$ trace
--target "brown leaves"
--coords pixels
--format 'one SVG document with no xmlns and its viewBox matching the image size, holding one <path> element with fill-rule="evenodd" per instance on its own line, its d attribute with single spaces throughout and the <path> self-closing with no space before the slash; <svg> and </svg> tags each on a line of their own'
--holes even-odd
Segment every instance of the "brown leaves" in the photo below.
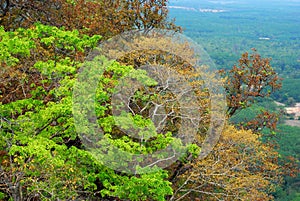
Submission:
<svg viewBox="0 0 300 201">
<path fill-rule="evenodd" d="M 10 163 L 9 159 L 8 152 L 4 150 L 0 150 L 0 168 L 1 166 L 4 167 L 8 167 Z"/>
<path fill-rule="evenodd" d="M 227 112 L 229 116 L 234 115 L 237 111 L 247 107 L 253 102 L 255 97 L 264 97 L 268 96 L 273 92 L 281 88 L 281 80 L 275 71 L 270 64 L 270 59 L 266 58 L 262 58 L 253 48 L 253 52 L 250 56 L 248 52 L 245 52 L 239 60 L 238 66 L 234 65 L 232 69 L 228 72 L 222 71 L 219 72 L 224 76 L 226 80 L 224 83 L 225 88 L 227 92 L 228 111 Z"/>
<path fill-rule="evenodd" d="M 19 1 L 7 0 L 7 3 L 1 3 L 3 7 L 0 11 L 0 25 L 4 26 L 6 30 L 14 30 L 20 27 L 30 27 L 36 22 L 59 27 L 63 26 L 69 30 L 77 29 L 86 34 L 91 35 L 99 34 L 107 38 L 132 29 L 143 29 L 148 30 L 154 28 L 171 29 L 180 31 L 180 28 L 173 23 L 167 21 L 168 10 L 166 8 L 167 0 L 157 1 L 159 0 L 143 1 L 136 0 L 128 1 L 121 0 L 113 1 L 97 1 L 75 0 L 74 3 L 69 3 L 65 0 L 58 0 L 40 1 L 36 0 L 28 1 Z"/>
<path fill-rule="evenodd" d="M 5 1 L 0 1 L 0 25 L 4 26 L 5 30 L 15 30 L 20 27 L 33 27 L 34 23 L 39 22 L 49 25 L 60 27 L 64 26 L 66 30 L 78 29 L 80 33 L 84 33 L 90 35 L 98 34 L 103 36 L 103 40 L 126 31 L 138 28 L 142 29 L 163 28 L 179 30 L 179 27 L 175 26 L 172 22 L 166 22 L 168 11 L 166 7 L 167 0 L 159 1 L 141 1 L 137 0 L 129 1 L 120 0 L 114 1 L 97 1 L 75 0 L 73 4 L 65 0 L 56 0 L 42 1 L 34 0 L 28 1 L 22 0 L 18 1 L 10 0 Z M 30 56 L 25 58 L 17 57 L 20 61 L 18 66 L 10 67 L 6 67 L 1 63 L 1 70 L 0 87 L 1 91 L 0 98 L 0 102 L 7 103 L 16 100 L 30 97 L 30 90 L 34 90 L 30 86 L 33 82 L 36 86 L 42 86 L 40 82 L 44 78 L 36 72 L 30 69 L 36 61 L 46 61 L 50 59 L 67 56 L 73 58 L 77 61 L 84 61 L 86 54 L 80 51 L 76 51 L 70 55 L 65 52 L 58 52 L 52 47 L 47 47 L 36 40 L 35 42 L 37 47 L 31 51 Z"/>
<path fill-rule="evenodd" d="M 263 128 L 267 128 L 271 130 L 271 131 L 275 131 L 278 123 L 280 114 L 274 113 L 267 111 L 260 111 L 262 112 L 255 117 L 255 118 L 248 122 L 244 123 L 240 123 L 239 127 L 241 127 L 245 129 L 250 129 L 254 132 L 258 132 L 262 130 Z"/>
</svg>

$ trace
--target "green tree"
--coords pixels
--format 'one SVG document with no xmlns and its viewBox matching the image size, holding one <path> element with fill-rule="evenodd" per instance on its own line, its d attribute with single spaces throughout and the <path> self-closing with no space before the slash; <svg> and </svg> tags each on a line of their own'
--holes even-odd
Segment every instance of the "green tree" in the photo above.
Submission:
<svg viewBox="0 0 300 201">
<path fill-rule="evenodd" d="M 78 70 L 81 64 L 75 57 L 69 57 L 67 53 L 62 55 L 55 60 L 36 61 L 30 69 L 42 78 L 40 86 L 36 86 L 38 82 L 30 84 L 31 89 L 28 96 L 5 104 L 1 104 L 1 145 L 0 191 L 15 200 L 37 199 L 42 200 L 74 200 L 82 198 L 89 199 L 96 197 L 116 197 L 133 200 L 145 200 L 151 198 L 155 200 L 164 200 L 165 196 L 173 193 L 170 184 L 166 179 L 168 175 L 166 171 L 159 169 L 151 173 L 140 176 L 129 174 L 121 174 L 104 166 L 102 162 L 95 159 L 91 153 L 85 150 L 76 131 L 72 111 L 72 91 L 76 78 Z M 43 25 L 39 25 L 30 29 L 20 29 L 14 32 L 8 32 L 2 31 L 2 37 L 14 36 L 2 42 L 3 43 L 28 41 L 31 45 L 21 46 L 21 50 L 14 50 L 28 52 L 21 58 L 25 59 L 32 56 L 33 50 L 40 44 L 57 49 L 63 47 L 65 51 L 77 49 L 83 52 L 85 48 L 93 47 L 100 38 L 99 36 L 90 37 L 74 32 Z M 118 79 L 130 71 L 135 75 L 147 80 L 147 76 L 139 71 L 129 67 L 121 65 L 116 62 L 108 62 L 102 56 L 101 61 L 107 62 L 107 73 L 102 76 L 96 96 L 101 98 L 105 90 L 111 91 L 114 85 L 109 87 L 109 83 L 116 83 Z M 141 151 L 141 144 L 126 138 L 115 139 L 105 136 L 112 143 L 133 153 Z M 111 119 L 110 115 L 103 117 L 102 111 L 110 110 L 108 104 L 104 107 L 98 107 L 99 123 L 108 132 L 114 123 L 107 120 Z M 174 139 L 168 135 L 160 135 L 150 142 L 163 146 Z M 12 54 L 2 59 L 3 64 L 10 66 L 18 65 L 20 61 Z M 143 152 L 149 152 L 156 146 L 149 146 Z M 8 54 L 11 52 L 1 48 L 1 54 Z M 131 121 L 129 116 L 122 121 Z M 105 77 L 105 75 L 112 75 L 112 77 Z M 56 87 L 49 87 L 52 83 Z M 8 63 L 11 59 L 15 62 Z"/>
</svg>

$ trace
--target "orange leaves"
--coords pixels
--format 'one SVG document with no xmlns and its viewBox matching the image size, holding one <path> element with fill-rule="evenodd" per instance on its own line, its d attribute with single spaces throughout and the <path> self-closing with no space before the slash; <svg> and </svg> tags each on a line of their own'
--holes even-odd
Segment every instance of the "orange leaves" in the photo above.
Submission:
<svg viewBox="0 0 300 201">
<path fill-rule="evenodd" d="M 3 150 L 0 150 L 0 166 L 4 167 L 8 167 L 10 163 L 9 158 L 7 151 Z"/>
<path fill-rule="evenodd" d="M 195 161 L 192 168 L 187 172 L 179 177 L 175 186 L 175 193 L 174 198 L 182 197 L 182 200 L 195 200 L 196 197 L 202 200 L 250 200 L 272 200 L 268 193 L 272 191 L 275 183 L 279 182 L 282 172 L 275 159 L 278 158 L 278 153 L 268 146 L 259 141 L 259 136 L 252 134 L 250 130 L 236 130 L 233 126 L 228 126 L 225 130 L 219 142 L 212 152 L 203 160 Z"/>
<path fill-rule="evenodd" d="M 253 48 L 253 52 L 250 56 L 248 52 L 245 52 L 239 60 L 238 66 L 234 65 L 232 69 L 229 72 L 221 71 L 221 73 L 226 79 L 224 85 L 228 94 L 227 98 L 228 102 L 228 115 L 231 116 L 235 114 L 239 110 L 249 106 L 253 101 L 255 97 L 264 97 L 268 96 L 273 92 L 281 88 L 281 80 L 270 64 L 270 59 L 266 58 L 262 58 Z"/>
<path fill-rule="evenodd" d="M 280 114 L 272 112 L 266 111 L 261 111 L 255 118 L 250 121 L 243 123 L 245 122 L 240 123 L 238 126 L 238 127 L 246 129 L 251 129 L 252 131 L 257 133 L 258 132 L 265 128 L 267 128 L 274 133 L 276 131 L 277 123 L 278 123 Z"/>
</svg>

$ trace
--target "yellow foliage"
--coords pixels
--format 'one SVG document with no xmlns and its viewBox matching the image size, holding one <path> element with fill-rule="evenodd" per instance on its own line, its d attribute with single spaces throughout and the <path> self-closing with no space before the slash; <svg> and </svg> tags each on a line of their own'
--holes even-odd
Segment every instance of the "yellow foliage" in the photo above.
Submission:
<svg viewBox="0 0 300 201">
<path fill-rule="evenodd" d="M 209 155 L 205 159 L 196 161 L 188 171 L 181 175 L 174 186 L 175 191 L 172 200 L 193 200 L 197 199 L 204 200 L 270 200 L 273 198 L 268 194 L 273 191 L 276 183 L 280 182 L 281 174 L 280 168 L 277 164 L 278 153 L 259 140 L 259 135 L 254 134 L 249 130 L 238 130 L 231 126 L 227 126 L 224 131 L 217 145 Z"/>
</svg>

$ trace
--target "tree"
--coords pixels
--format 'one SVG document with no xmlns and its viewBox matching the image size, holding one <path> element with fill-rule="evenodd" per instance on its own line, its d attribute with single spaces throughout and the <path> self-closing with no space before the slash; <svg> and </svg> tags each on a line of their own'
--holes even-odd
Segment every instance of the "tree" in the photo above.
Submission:
<svg viewBox="0 0 300 201">
<path fill-rule="evenodd" d="M 281 80 L 275 71 L 272 67 L 268 58 L 262 58 L 253 48 L 253 52 L 250 56 L 248 52 L 245 52 L 239 60 L 238 66 L 234 65 L 232 69 L 228 72 L 225 72 L 225 70 L 220 70 L 225 79 L 224 86 L 227 92 L 227 100 L 228 108 L 227 112 L 229 116 L 233 116 L 236 112 L 244 108 L 249 107 L 256 97 L 264 97 L 268 96 L 273 92 L 281 88 Z"/>
<path fill-rule="evenodd" d="M 38 95 L 42 99 L 46 98 L 45 94 L 55 87 L 57 86 L 59 80 L 63 78 L 63 73 L 70 72 L 67 74 L 71 74 L 75 71 L 74 66 L 83 60 L 85 52 L 90 48 L 95 46 L 101 37 L 97 35 L 90 37 L 86 35 L 81 35 L 77 30 L 71 31 L 66 31 L 62 28 L 51 27 L 38 24 L 36 26 L 30 29 L 23 29 L 21 28 L 14 32 L 6 32 L 3 28 L 0 28 L 1 66 L 1 94 L 0 99 L 2 103 L 7 103 L 18 100 Z M 65 66 L 65 69 L 56 71 L 51 75 L 46 74 L 52 67 L 59 68 L 58 64 Z M 30 92 L 35 89 L 37 90 L 35 95 Z M 51 96 L 47 96 L 48 100 Z M 66 66 L 71 65 L 71 67 Z"/>
<path fill-rule="evenodd" d="M 143 1 L 93 2 L 81 1 L 70 3 L 63 1 L 6 1 L 1 3 L 2 9 L 1 23 L 6 26 L 1 28 L 1 65 L 3 70 L 1 74 L 2 79 L 1 86 L 1 149 L 4 154 L 1 157 L 1 191 L 15 200 L 34 199 L 50 200 L 61 199 L 76 199 L 82 197 L 93 199 L 93 197 L 116 197 L 134 200 L 152 198 L 156 200 L 163 200 L 165 196 L 172 193 L 169 182 L 165 179 L 167 175 L 165 171 L 160 169 L 153 173 L 139 177 L 129 174 L 125 175 L 119 174 L 94 161 L 88 152 L 84 151 L 80 140 L 75 131 L 70 104 L 71 93 L 78 68 L 89 49 L 94 47 L 101 38 L 93 32 L 102 33 L 105 38 L 131 29 L 142 28 L 149 30 L 155 27 L 160 28 L 179 28 L 167 22 L 166 17 L 165 1 Z M 127 67 L 114 63 L 110 72 L 121 71 Z M 63 26 L 59 28 L 37 24 L 33 25 L 36 21 Z M 168 142 L 173 139 L 168 136 L 161 136 L 160 140 Z M 124 142 L 120 139 L 114 143 L 128 144 L 136 142 Z M 153 140 L 152 143 L 160 145 L 160 141 Z M 62 174 L 64 170 L 69 170 L 67 174 Z M 18 27 L 31 27 L 26 30 Z M 63 19 L 71 19 L 68 21 L 59 21 Z M 90 37 L 81 33 L 88 33 Z M 16 30 L 10 32 L 4 30 Z M 133 148 L 133 152 L 139 151 Z M 125 19 L 121 22 L 117 20 Z M 31 123 L 27 120 L 31 119 Z"/>
<path fill-rule="evenodd" d="M 254 135 L 250 130 L 237 130 L 232 126 L 227 126 L 218 144 L 205 160 L 196 160 L 191 163 L 188 171 L 178 177 L 173 183 L 174 194 L 170 200 L 272 200 L 271 192 L 275 191 L 275 186 L 280 183 L 282 172 L 280 167 L 277 163 L 279 155 L 273 148 L 261 142 L 258 135 Z"/>
<path fill-rule="evenodd" d="M 67 56 L 76 61 L 83 61 L 90 47 L 84 47 L 78 46 L 78 34 L 86 34 L 90 36 L 97 35 L 101 35 L 101 40 L 106 39 L 110 37 L 132 29 L 142 29 L 149 30 L 156 28 L 180 30 L 173 22 L 169 22 L 167 18 L 168 11 L 166 8 L 167 1 L 125 1 L 121 0 L 115 1 L 87 1 L 83 0 L 73 1 L 59 0 L 41 1 L 37 0 L 27 1 L 20 1 L 9 0 L 0 2 L 0 25 L 2 25 L 1 32 L 12 30 L 16 30 L 21 27 L 29 28 L 38 22 L 49 25 L 53 25 L 61 28 L 58 30 L 66 30 L 73 33 L 73 38 L 66 38 L 66 42 L 62 41 L 57 41 L 59 45 L 53 46 L 56 41 L 52 41 L 51 37 L 55 37 L 56 31 L 42 32 L 36 34 L 44 34 L 44 37 L 50 37 L 44 41 L 36 41 L 35 36 L 26 36 L 26 31 L 15 32 L 10 34 L 4 34 L 1 40 L 2 47 L 8 52 L 2 55 L 6 62 L 1 64 L 3 66 L 1 73 L 3 78 L 0 85 L 2 89 L 1 94 L 3 99 L 2 102 L 6 103 L 14 100 L 21 99 L 29 95 L 30 86 L 33 82 L 37 87 L 43 85 L 37 81 L 40 80 L 38 73 L 32 72 L 30 68 L 39 60 L 45 61 L 50 59 L 56 62 L 58 58 Z M 55 86 L 55 81 L 46 87 L 46 91 Z M 24 59 L 29 53 L 29 49 L 34 52 L 30 54 L 30 59 Z M 22 41 L 18 40 L 18 34 L 24 35 Z M 18 64 L 8 67 L 16 61 L 18 61 Z M 28 48 L 22 49 L 23 46 Z M 12 40 L 16 37 L 16 41 Z"/>
<path fill-rule="evenodd" d="M 229 117 L 236 119 L 242 117 L 236 114 L 242 110 L 249 112 L 251 104 L 260 99 L 260 98 L 264 98 L 281 88 L 282 85 L 281 80 L 270 64 L 270 59 L 264 58 L 257 54 L 255 49 L 253 49 L 253 53 L 249 56 L 247 52 L 242 55 L 238 67 L 234 66 L 229 72 L 221 71 L 225 78 L 225 86 L 227 93 L 228 110 L 227 112 Z M 274 147 L 275 150 L 281 150 L 278 146 L 277 140 L 274 136 L 279 137 L 282 131 L 277 129 L 277 125 L 281 114 L 275 111 L 269 111 L 265 109 L 262 109 L 255 117 L 251 119 L 247 115 L 247 119 L 236 122 L 236 126 L 242 129 L 252 130 L 256 134 L 263 134 L 262 141 L 268 141 L 270 147 Z M 295 177 L 299 173 L 298 162 L 294 157 L 286 155 L 279 155 L 278 160 L 278 164 L 282 167 L 281 169 L 282 175 Z M 269 104 L 266 108 L 270 108 Z M 271 135 L 267 135 L 269 131 Z M 262 129 L 267 128 L 266 131 Z"/>
<path fill-rule="evenodd" d="M 68 54 L 63 54 L 56 60 L 37 61 L 30 69 L 42 78 L 40 87 L 32 85 L 27 97 L 4 104 L 0 106 L 1 116 L 1 140 L 0 149 L 2 153 L 1 157 L 0 182 L 0 190 L 15 200 L 33 199 L 46 200 L 74 200 L 82 197 L 90 199 L 97 197 L 118 197 L 122 199 L 143 200 L 150 198 L 157 200 L 164 200 L 165 195 L 169 195 L 173 192 L 167 179 L 166 171 L 159 169 L 151 173 L 138 176 L 130 174 L 122 174 L 108 168 L 92 156 L 83 146 L 75 129 L 74 120 L 72 112 L 72 90 L 75 82 L 77 71 L 81 63 L 74 57 L 68 57 Z M 77 32 L 69 31 L 43 25 L 38 25 L 30 29 L 19 29 L 15 32 L 2 32 L 2 36 L 12 35 L 15 42 L 24 41 L 32 42 L 32 46 L 23 46 L 22 51 L 29 52 L 23 59 L 30 57 L 33 51 L 27 51 L 35 47 L 33 42 L 54 48 L 63 46 L 66 51 L 75 47 L 83 51 L 83 47 L 93 47 L 100 36 L 88 37 Z M 121 65 L 116 62 L 108 62 L 107 73 L 102 76 L 99 86 L 107 85 L 107 87 L 99 89 L 96 96 L 100 98 L 105 90 L 112 93 L 110 83 L 116 83 L 119 77 L 130 72 L 147 80 L 147 76 L 131 67 Z M 141 144 L 127 138 L 114 139 L 106 135 L 109 140 L 117 146 L 128 148 L 131 153 L 140 152 Z M 104 107 L 98 106 L 96 111 L 99 116 L 99 124 L 108 132 L 113 123 L 108 121 L 112 117 L 108 114 L 103 116 L 102 111 L 109 110 L 109 103 Z M 160 135 L 154 139 L 150 142 L 162 146 L 174 139 L 169 135 Z M 17 65 L 19 61 L 11 54 L 1 60 L 6 65 Z M 144 152 L 149 152 L 156 146 L 149 146 Z M 136 119 L 137 123 L 143 123 L 144 119 Z M 3 54 L 12 52 L 1 49 Z M 130 121 L 129 116 L 122 121 Z M 51 83 L 56 87 L 48 87 Z M 10 42 L 9 38 L 3 42 Z M 107 62 L 102 56 L 100 59 Z M 113 135 L 118 134 L 111 130 Z M 15 63 L 7 63 L 12 60 Z"/>
<path fill-rule="evenodd" d="M 195 196 L 196 191 L 192 190 L 203 183 L 201 172 L 206 171 L 205 180 L 211 181 L 202 186 L 207 195 L 227 198 L 247 197 L 247 195 L 237 193 L 249 189 L 263 199 L 268 199 L 265 189 L 275 183 L 274 174 L 281 174 L 276 162 L 276 152 L 271 148 L 259 142 L 257 136 L 248 131 L 238 131 L 232 127 L 228 127 L 222 140 L 212 153 L 204 160 L 196 160 L 210 124 L 209 91 L 200 78 L 205 76 L 214 82 L 215 76 L 194 70 L 193 49 L 187 44 L 176 44 L 166 51 L 152 46 L 168 47 L 172 41 L 158 36 L 154 44 L 153 39 L 142 38 L 144 50 L 134 49 L 137 45 L 131 41 L 126 44 L 132 51 L 113 60 L 103 51 L 96 49 L 100 55 L 88 58 L 83 64 L 86 53 L 97 45 L 102 37 L 88 32 L 93 26 L 86 31 L 76 23 L 67 27 L 79 31 L 39 24 L 33 25 L 28 28 L 19 28 L 13 31 L 0 30 L 0 59 L 2 68 L 0 118 L 0 192 L 8 198 L 19 200 L 55 200 L 98 199 L 163 200 Z M 168 152 L 155 152 L 169 146 L 172 145 L 172 150 L 181 154 L 177 161 L 171 160 L 174 164 L 167 168 L 156 167 L 162 159 L 168 158 Z M 133 92 L 121 88 L 137 79 L 144 85 L 137 87 L 126 101 L 114 96 L 116 92 Z M 141 25 L 133 23 L 138 28 L 145 27 L 147 33 L 151 33 L 150 29 L 156 25 L 142 19 L 147 16 L 142 15 L 136 18 L 141 20 Z M 154 1 L 137 1 L 134 8 L 145 7 L 144 13 L 150 14 L 151 5 Z M 88 86 L 95 86 L 94 95 L 96 102 L 90 103 Z M 139 157 L 130 160 L 133 155 L 153 154 L 153 158 L 147 159 Z M 93 65 L 103 64 L 104 68 L 103 72 L 93 71 Z M 80 7 L 98 2 L 85 2 L 81 5 L 75 2 L 68 6 Z M 195 139 L 190 140 L 188 135 L 196 125 Z M 103 136 L 92 135 L 95 128 L 101 128 Z M 190 126 L 181 132 L 183 120 Z M 255 186 L 245 181 L 245 178 L 257 182 Z M 106 38 L 120 31 L 110 32 L 108 28 Z M 124 131 L 138 131 L 135 137 Z M 228 172 L 228 167 L 233 180 L 222 174 Z M 99 154 L 94 148 L 105 151 L 107 155 Z M 123 163 L 115 165 L 107 163 L 119 160 Z M 114 47 L 112 53 L 118 55 L 120 50 Z M 122 112 L 117 108 L 125 106 L 129 109 Z M 125 157 L 122 152 L 115 154 L 116 149 L 128 153 Z M 149 65 L 153 67 L 147 72 L 143 67 Z M 162 117 L 155 121 L 152 117 L 156 115 Z M 20 19 L 25 23 L 26 19 L 16 17 L 15 20 Z M 95 116 L 90 116 L 90 111 L 95 111 Z M 75 84 L 76 80 L 87 81 Z M 82 13 L 78 18 L 86 19 Z M 184 105 L 179 104 L 181 100 L 186 101 Z M 87 71 L 79 69 L 83 65 Z M 221 175 L 214 176 L 219 170 Z M 171 72 L 177 72 L 174 77 Z M 190 99 L 192 94 L 196 99 Z M 249 163 L 244 165 L 243 160 Z M 124 2 L 121 6 L 128 5 Z M 125 1 L 132 3 L 136 1 Z"/>
<path fill-rule="evenodd" d="M 52 122 L 60 117 L 56 115 L 63 109 L 64 103 L 58 104 L 53 108 L 45 109 L 47 103 L 55 100 L 58 102 L 62 99 L 54 94 L 50 95 L 58 86 L 60 82 L 69 83 L 72 76 L 76 71 L 77 62 L 71 56 L 75 48 L 80 52 L 85 51 L 82 49 L 95 46 L 100 37 L 99 36 L 89 37 L 85 35 L 81 35 L 75 31 L 64 31 L 55 27 L 51 27 L 42 25 L 38 25 L 31 29 L 20 29 L 14 32 L 5 32 L 2 28 L 1 33 L 1 56 L 2 54 L 1 63 L 5 69 L 1 88 L 4 96 L 1 102 L 1 142 L 0 149 L 8 152 L 4 157 L 5 165 L 1 166 L 1 190 L 15 200 L 34 199 L 66 199 L 77 195 L 77 186 L 81 186 L 86 189 L 93 188 L 85 178 L 84 171 L 79 171 L 76 167 L 76 157 L 81 154 L 76 149 L 69 149 L 66 145 L 69 141 L 73 140 L 77 137 L 66 129 L 60 128 L 63 132 L 58 135 L 53 136 L 57 141 L 42 135 L 53 126 Z M 47 61 L 42 60 L 43 54 L 51 52 L 51 50 L 62 51 L 66 54 L 59 53 L 49 56 Z M 68 119 L 69 110 L 63 110 L 62 116 Z M 27 117 L 39 124 L 29 124 Z M 33 58 L 32 63 L 23 61 Z M 46 100 L 47 95 L 52 98 Z M 13 86 L 15 91 L 10 91 Z M 83 157 L 88 157 L 81 152 Z M 57 192 L 58 188 L 62 193 Z M 66 89 L 71 89 L 64 85 Z M 37 117 L 38 121 L 33 120 Z M 62 145 L 63 141 L 67 143 Z M 21 65 L 25 63 L 28 65 Z"/>
<path fill-rule="evenodd" d="M 168 2 L 167 0 L 150 0 L 143 1 L 137 0 L 126 1 L 124 0 L 110 1 L 96 0 L 92 1 L 80 0 L 53 0 L 45 1 L 35 0 L 27 1 L 23 0 L 19 1 L 11 0 L 4 0 L 0 2 L 0 25 L 4 26 L 6 30 L 14 30 L 20 27 L 29 27 L 38 22 L 48 25 L 60 27 L 64 26 L 68 30 L 76 29 L 83 33 L 90 35 L 100 34 L 105 38 L 122 33 L 122 32 L 134 29 L 143 29 L 148 30 L 154 28 L 162 28 L 179 30 L 181 29 L 172 22 L 168 21 L 167 17 L 168 13 L 166 6 Z"/>
</svg>

